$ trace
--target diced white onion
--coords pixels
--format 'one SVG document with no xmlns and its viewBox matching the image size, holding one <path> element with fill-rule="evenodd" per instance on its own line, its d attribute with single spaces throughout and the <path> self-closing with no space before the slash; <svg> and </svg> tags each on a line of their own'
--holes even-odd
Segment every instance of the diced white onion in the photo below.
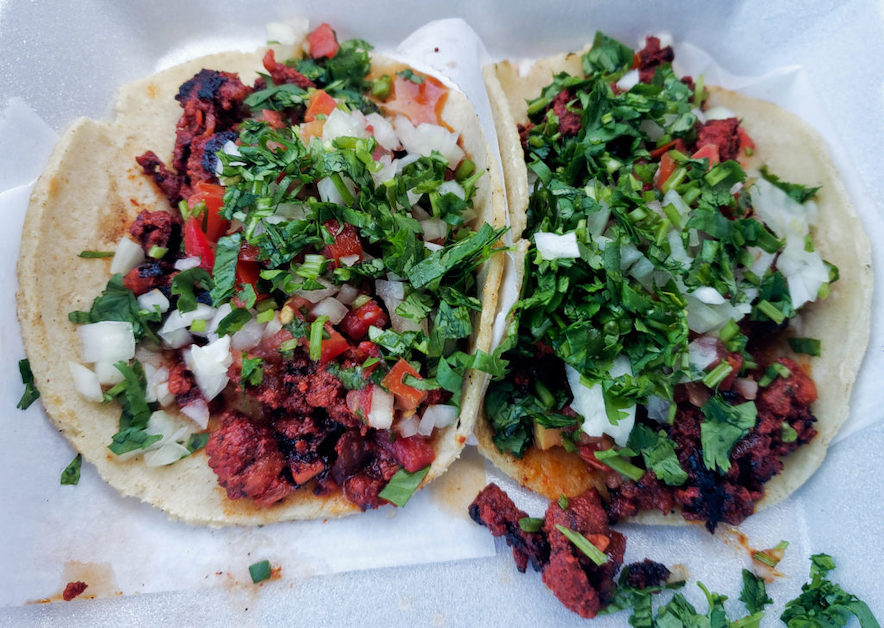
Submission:
<svg viewBox="0 0 884 628">
<path fill-rule="evenodd" d="M 189 327 L 194 321 L 199 320 L 209 321 L 213 319 L 216 313 L 216 309 L 203 303 L 197 303 L 196 308 L 188 312 L 182 312 L 177 309 L 171 311 L 160 329 L 158 333 L 161 337 L 166 333 L 180 329 Z"/>
<path fill-rule="evenodd" d="M 535 244 L 542 257 L 547 260 L 557 259 L 578 258 L 580 255 L 576 235 L 573 231 L 560 235 L 549 232 L 538 232 L 534 234 Z"/>
<path fill-rule="evenodd" d="M 447 161 L 449 167 L 454 168 L 463 158 L 464 154 L 462 149 L 457 145 L 458 135 L 438 125 L 422 123 L 415 128 L 405 116 L 396 116 L 393 126 L 402 143 L 405 150 L 409 153 L 415 153 L 422 156 L 430 156 L 434 150 L 439 152 Z"/>
<path fill-rule="evenodd" d="M 310 310 L 310 314 L 315 318 L 322 316 L 327 316 L 331 324 L 336 325 L 344 318 L 349 310 L 346 306 L 333 297 L 327 297 L 318 303 Z"/>
<path fill-rule="evenodd" d="M 124 321 L 101 321 L 95 323 L 80 325 L 77 329 L 81 341 L 83 361 L 93 363 L 102 361 L 109 362 L 127 361 L 135 356 L 135 341 L 132 324 Z"/>
<path fill-rule="evenodd" d="M 647 410 L 648 418 L 661 423 L 668 423 L 668 414 L 670 405 L 669 401 L 656 395 L 649 395 L 647 403 Z"/>
<path fill-rule="evenodd" d="M 124 377 L 120 370 L 115 367 L 113 362 L 105 361 L 99 361 L 94 364 L 94 371 L 101 385 L 105 385 L 112 386 L 123 381 Z M 152 367 L 145 363 L 143 366 L 145 370 Z"/>
<path fill-rule="evenodd" d="M 217 329 L 223 319 L 232 312 L 232 306 L 229 302 L 223 304 L 216 310 L 214 315 L 207 325 L 204 332 L 194 332 L 196 335 L 208 337 L 211 342 L 218 338 Z"/>
<path fill-rule="evenodd" d="M 625 243 L 621 243 L 620 250 L 620 265 L 621 271 L 627 271 L 631 266 L 633 264 L 643 257 L 642 253 L 633 245 Z"/>
<path fill-rule="evenodd" d="M 378 186 L 385 182 L 394 178 L 397 172 L 397 163 L 392 159 L 390 155 L 382 155 L 377 161 L 384 166 L 376 172 L 370 172 L 375 185 Z"/>
<path fill-rule="evenodd" d="M 690 209 L 681 196 L 674 189 L 670 189 L 664 196 L 662 202 L 663 206 L 673 205 L 680 215 L 683 217 L 689 215 Z"/>
<path fill-rule="evenodd" d="M 230 336 L 224 336 L 202 347 L 194 345 L 184 355 L 187 366 L 194 374 L 197 384 L 206 400 L 210 401 L 222 391 L 228 382 L 227 370 L 233 361 L 230 352 Z"/>
<path fill-rule="evenodd" d="M 401 316 L 396 313 L 396 309 L 400 303 L 404 300 L 405 296 L 403 283 L 399 281 L 389 281 L 378 279 L 375 283 L 376 292 L 379 298 L 383 301 L 390 316 L 391 325 L 398 334 L 407 331 L 420 331 L 425 329 L 421 323 L 426 321 L 418 322 L 406 317 Z"/>
<path fill-rule="evenodd" d="M 734 305 L 727 301 L 718 305 L 711 305 L 704 303 L 697 299 L 691 293 L 684 296 L 687 303 L 686 311 L 689 329 L 698 333 L 704 333 L 719 329 L 731 319 L 740 320 L 751 311 L 751 306 L 748 302 Z"/>
<path fill-rule="evenodd" d="M 770 268 L 777 253 L 768 253 L 759 247 L 751 246 L 745 249 L 752 255 L 754 262 L 749 266 L 749 270 L 760 278 L 763 277 Z"/>
<path fill-rule="evenodd" d="M 167 297 L 158 289 L 153 289 L 137 297 L 137 301 L 140 308 L 150 312 L 157 311 L 164 313 L 168 311 L 170 307 L 170 303 Z"/>
<path fill-rule="evenodd" d="M 97 376 L 92 370 L 81 364 L 72 361 L 68 361 L 69 370 L 73 379 L 75 390 L 84 398 L 90 401 L 100 402 L 103 398 L 103 393 Z"/>
<path fill-rule="evenodd" d="M 448 231 L 448 225 L 443 220 L 436 218 L 429 218 L 431 219 L 421 221 L 420 224 L 423 231 L 423 236 L 425 241 L 439 240 L 443 240 L 447 237 Z"/>
<path fill-rule="evenodd" d="M 400 420 L 397 424 L 397 429 L 401 437 L 408 438 L 417 434 L 418 434 L 420 424 L 417 416 L 412 416 L 408 418 Z"/>
<path fill-rule="evenodd" d="M 651 119 L 643 119 L 639 125 L 639 129 L 647 135 L 650 141 L 656 142 L 663 136 L 665 132 L 664 128 Z"/>
<path fill-rule="evenodd" d="M 696 117 L 699 122 L 704 125 L 707 120 L 707 115 L 699 108 L 695 107 L 691 111 Z"/>
<path fill-rule="evenodd" d="M 374 386 L 372 391 L 371 404 L 370 410 L 367 419 L 368 424 L 372 427 L 378 429 L 389 429 L 393 421 L 393 395 L 383 389 L 379 386 Z"/>
<path fill-rule="evenodd" d="M 432 415 L 429 416 L 425 413 L 421 418 L 419 422 L 418 430 L 418 434 L 425 436 L 430 436 L 434 428 L 434 419 Z"/>
<path fill-rule="evenodd" d="M 210 415 L 207 403 L 202 399 L 197 399 L 180 408 L 180 411 L 186 416 L 192 420 L 203 430 L 207 428 Z"/>
<path fill-rule="evenodd" d="M 451 405 L 439 404 L 435 404 L 427 407 L 421 420 L 422 422 L 431 416 L 434 428 L 442 428 L 447 426 L 454 422 L 459 413 L 458 408 Z"/>
<path fill-rule="evenodd" d="M 168 387 L 169 369 L 165 366 L 158 368 L 148 363 L 141 363 L 145 373 L 146 383 L 145 399 L 149 402 L 158 401 L 160 397 L 158 390 L 159 385 L 165 383 L 166 387 L 164 392 L 168 394 Z"/>
<path fill-rule="evenodd" d="M 622 76 L 616 84 L 619 89 L 626 92 L 639 83 L 639 73 L 638 69 L 632 69 Z"/>
<path fill-rule="evenodd" d="M 111 262 L 110 269 L 111 274 L 126 274 L 145 260 L 145 255 L 141 246 L 130 239 L 126 236 L 122 237 L 117 246 Z"/>
<path fill-rule="evenodd" d="M 723 356 L 724 352 L 724 348 L 719 339 L 712 336 L 701 335 L 689 343 L 688 348 L 689 362 L 698 372 L 702 372 L 712 363 Z"/>
<path fill-rule="evenodd" d="M 716 290 L 709 286 L 700 286 L 690 294 L 696 299 L 704 303 L 711 305 L 719 305 L 725 303 L 726 299 Z"/>
<path fill-rule="evenodd" d="M 426 248 L 432 252 L 435 252 L 443 249 L 444 247 L 441 245 L 431 242 L 424 242 L 424 244 L 425 248 Z"/>
<path fill-rule="evenodd" d="M 670 246 L 671 259 L 680 263 L 686 268 L 690 268 L 692 264 L 692 259 L 688 254 L 684 247 L 684 245 L 679 232 L 672 230 L 667 233 L 667 240 Z"/>
<path fill-rule="evenodd" d="M 401 174 L 405 167 L 411 164 L 416 162 L 420 159 L 421 155 L 412 153 L 401 158 L 393 161 L 396 165 L 396 175 Z"/>
<path fill-rule="evenodd" d="M 163 381 L 156 385 L 156 398 L 162 407 L 169 407 L 175 400 L 175 396 L 169 390 L 168 385 L 168 381 Z"/>
<path fill-rule="evenodd" d="M 313 303 L 317 303 L 323 299 L 333 295 L 338 291 L 338 288 L 326 279 L 320 277 L 315 281 L 327 287 L 322 289 L 312 290 L 300 290 L 295 293 Z"/>
<path fill-rule="evenodd" d="M 340 289 L 336 297 L 339 301 L 345 305 L 351 305 L 359 294 L 359 290 L 350 284 L 343 284 Z"/>
<path fill-rule="evenodd" d="M 438 192 L 442 195 L 451 193 L 463 200 L 467 197 L 464 188 L 455 180 L 448 180 L 439 185 Z"/>
<path fill-rule="evenodd" d="M 158 448 L 149 450 L 144 453 L 143 459 L 146 466 L 151 467 L 165 466 L 174 463 L 190 454 L 189 450 L 185 447 L 177 442 L 172 441 L 164 444 Z"/>
<path fill-rule="evenodd" d="M 375 112 L 366 116 L 366 120 L 372 127 L 374 137 L 380 146 L 387 150 L 392 151 L 400 149 L 401 145 L 391 123 Z"/>
<path fill-rule="evenodd" d="M 186 327 L 164 332 L 159 331 L 158 334 L 166 346 L 170 348 L 177 349 L 185 346 L 193 342 L 193 338 Z"/>
<path fill-rule="evenodd" d="M 723 106 L 712 106 L 704 112 L 705 114 L 706 120 L 719 120 L 737 117 L 733 111 Z"/>
<path fill-rule="evenodd" d="M 738 378 L 734 380 L 734 387 L 738 393 L 748 400 L 753 400 L 756 398 L 758 389 L 758 383 L 754 380 L 750 378 Z"/>
<path fill-rule="evenodd" d="M 634 424 L 636 408 L 634 405 L 629 408 L 622 410 L 627 414 L 618 421 L 616 425 L 611 423 L 607 417 L 602 388 L 598 385 L 588 386 L 582 382 L 578 371 L 566 363 L 565 368 L 568 381 L 573 397 L 571 407 L 583 417 L 584 421 L 581 428 L 587 435 L 599 437 L 604 433 L 610 435 L 618 445 L 625 446 Z M 624 355 L 615 359 L 610 370 L 610 376 L 615 377 L 630 373 L 631 369 L 629 361 Z"/>
<path fill-rule="evenodd" d="M 760 178 L 750 187 L 749 192 L 755 212 L 774 233 L 778 238 L 785 238 L 792 235 L 803 239 L 809 231 L 811 225 L 815 222 L 818 211 L 816 204 L 811 201 L 802 204 L 789 197 L 787 193 L 765 180 Z"/>
<path fill-rule="evenodd" d="M 196 256 L 187 257 L 176 260 L 173 267 L 177 270 L 182 271 L 197 267 L 202 263 L 200 258 Z"/>
<path fill-rule="evenodd" d="M 250 349 L 258 345 L 263 337 L 265 328 L 265 324 L 259 322 L 253 317 L 248 321 L 237 331 L 232 335 L 231 342 L 232 349 L 237 352 Z"/>
<path fill-rule="evenodd" d="M 336 108 L 328 116 L 323 127 L 322 138 L 323 142 L 329 142 L 339 137 L 368 138 L 368 133 L 365 128 L 363 121 L 359 118 L 343 111 L 342 109 Z"/>
<path fill-rule="evenodd" d="M 275 312 L 273 317 L 265 326 L 264 330 L 262 334 L 262 339 L 272 336 L 282 329 L 282 323 L 279 316 L 278 312 Z"/>
</svg>

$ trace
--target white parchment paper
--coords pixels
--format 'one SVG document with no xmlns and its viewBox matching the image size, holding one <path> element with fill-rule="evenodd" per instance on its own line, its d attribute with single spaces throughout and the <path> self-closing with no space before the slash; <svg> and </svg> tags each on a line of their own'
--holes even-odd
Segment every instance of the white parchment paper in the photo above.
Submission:
<svg viewBox="0 0 884 628">
<path fill-rule="evenodd" d="M 0 307 L 0 357 L 7 377 L 0 379 L 0 593 L 0 625 L 85 625 L 587 625 L 560 605 L 535 574 L 518 575 L 505 545 L 458 515 L 488 477 L 515 488 L 469 452 L 441 479 L 462 478 L 422 494 L 389 520 L 385 511 L 347 520 L 214 531 L 169 522 L 159 511 L 119 496 L 101 482 L 87 464 L 79 487 L 59 487 L 57 477 L 74 453 L 35 406 L 23 413 L 13 408 L 22 390 L 15 363 L 23 355 L 11 298 Z M 477 32 L 496 58 L 551 54 L 581 47 L 598 27 L 632 45 L 640 34 L 664 30 L 713 50 L 723 65 L 763 76 L 745 79 L 709 65 L 686 67 L 694 52 L 680 46 L 677 59 L 687 71 L 781 104 L 801 115 L 823 134 L 873 243 L 874 269 L 882 269 L 880 147 L 884 141 L 881 56 L 884 19 L 879 2 L 864 0 L 767 3 L 762 0 L 606 3 L 600 0 L 579 3 L 475 2 L 418 3 L 396 0 L 378 4 L 347 0 L 321 6 L 255 0 L 248 8 L 204 0 L 130 5 L 100 0 L 44 8 L 9 0 L 0 3 L 0 213 L 6 220 L 0 234 L 0 285 L 11 295 L 26 186 L 40 170 L 52 143 L 51 135 L 78 115 L 108 116 L 116 87 L 171 63 L 225 48 L 251 48 L 263 39 L 263 23 L 299 13 L 331 22 L 347 37 L 361 36 L 388 50 L 428 20 L 460 14 Z M 785 538 L 792 543 L 779 570 L 785 575 L 768 588 L 777 604 L 764 625 L 774 625 L 783 602 L 796 595 L 807 574 L 809 553 L 827 551 L 838 560 L 835 578 L 884 616 L 884 543 L 884 486 L 876 471 L 884 438 L 878 390 L 882 372 L 881 272 L 877 273 L 870 350 L 854 391 L 851 416 L 820 471 L 787 502 L 752 517 L 742 527 L 753 547 L 770 547 Z M 739 567 L 749 560 L 734 535 L 725 532 L 713 537 L 698 528 L 654 528 L 627 526 L 627 560 L 651 559 L 686 565 L 691 577 L 728 596 L 731 616 L 739 615 Z M 71 579 L 87 579 L 100 600 L 34 606 L 8 606 L 57 595 Z M 247 565 L 265 557 L 282 567 L 281 578 L 256 588 L 248 580 Z M 544 512 L 544 501 L 514 489 L 516 501 L 533 515 Z M 597 626 L 624 626 L 626 614 L 594 620 Z M 693 582 L 685 592 L 699 609 L 706 605 Z"/>
</svg>

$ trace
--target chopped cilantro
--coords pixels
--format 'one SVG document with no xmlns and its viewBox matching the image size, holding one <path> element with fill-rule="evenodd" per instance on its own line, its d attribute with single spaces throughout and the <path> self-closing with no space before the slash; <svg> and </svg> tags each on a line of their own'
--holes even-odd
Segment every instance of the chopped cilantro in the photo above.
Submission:
<svg viewBox="0 0 884 628">
<path fill-rule="evenodd" d="M 185 446 L 191 454 L 205 447 L 208 441 L 210 436 L 208 432 L 193 433 L 188 440 L 187 444 Z"/>
<path fill-rule="evenodd" d="M 236 233 L 231 235 L 222 237 L 218 240 L 216 249 L 214 266 L 212 274 L 213 284 L 210 292 L 213 304 L 217 307 L 231 298 L 235 292 L 236 271 L 241 244 L 241 233 Z"/>
<path fill-rule="evenodd" d="M 78 257 L 87 259 L 104 258 L 113 257 L 115 252 L 111 251 L 100 251 L 84 250 L 79 253 Z"/>
<path fill-rule="evenodd" d="M 149 312 L 141 309 L 134 294 L 124 286 L 122 274 L 115 274 L 110 279 L 101 295 L 94 300 L 89 312 L 79 311 L 71 311 L 68 316 L 70 321 L 76 324 L 84 324 L 105 321 L 122 321 L 131 323 L 136 340 L 140 340 L 145 336 L 156 338 L 148 323 L 159 323 L 161 315 L 158 311 Z"/>
<path fill-rule="evenodd" d="M 531 517 L 524 517 L 519 519 L 519 525 L 520 529 L 526 532 L 533 533 L 538 532 L 542 529 L 544 521 L 543 519 Z"/>
<path fill-rule="evenodd" d="M 431 465 L 429 465 L 417 471 L 412 473 L 400 468 L 393 476 L 385 487 L 380 492 L 378 496 L 394 504 L 398 507 L 404 507 L 429 471 Z"/>
<path fill-rule="evenodd" d="M 835 567 L 832 557 L 826 554 L 811 555 L 810 581 L 802 585 L 802 593 L 795 599 L 787 603 L 785 609 L 780 618 L 789 628 L 796 628 L 800 626 L 845 626 L 852 614 L 857 618 L 862 628 L 879 628 L 879 624 L 867 604 L 829 580 L 827 576 Z"/>
<path fill-rule="evenodd" d="M 784 191 L 790 197 L 797 202 L 802 204 L 811 199 L 815 196 L 820 187 L 812 187 L 799 184 L 789 183 L 781 181 L 779 177 L 769 172 L 768 168 L 765 164 L 761 169 L 762 177 L 776 187 Z"/>
<path fill-rule="evenodd" d="M 821 341 L 818 339 L 799 337 L 788 337 L 788 343 L 790 347 L 794 352 L 817 357 L 821 355 Z"/>
<path fill-rule="evenodd" d="M 704 465 L 710 470 L 729 471 L 731 464 L 729 458 L 732 447 L 755 426 L 757 415 L 757 410 L 754 402 L 747 402 L 734 406 L 730 405 L 718 396 L 713 396 L 701 409 L 705 419 L 701 425 L 701 441 Z"/>
<path fill-rule="evenodd" d="M 560 532 L 585 555 L 597 565 L 603 565 L 609 560 L 607 555 L 596 547 L 595 545 L 584 536 L 578 532 L 574 531 L 559 524 L 555 524 L 555 528 Z"/>
<path fill-rule="evenodd" d="M 60 482 L 61 485 L 77 485 L 79 481 L 80 477 L 82 461 L 82 454 L 78 453 L 61 473 Z"/>
<path fill-rule="evenodd" d="M 414 83 L 419 85 L 423 83 L 425 79 L 422 75 L 416 73 L 409 68 L 404 69 L 404 70 L 397 72 L 397 75 L 401 77 Z"/>
<path fill-rule="evenodd" d="M 241 384 L 244 391 L 246 385 L 253 386 L 259 386 L 263 381 L 264 372 L 263 367 L 263 360 L 260 358 L 249 358 L 244 350 L 242 356 Z"/>
<path fill-rule="evenodd" d="M 264 560 L 254 563 L 249 566 L 249 572 L 252 582 L 256 584 L 270 578 L 272 572 L 270 563 L 268 560 Z"/>
<path fill-rule="evenodd" d="M 195 310 L 198 302 L 197 291 L 200 289 L 209 291 L 213 289 L 213 281 L 211 275 L 205 270 L 199 267 L 196 267 L 177 273 L 172 280 L 171 291 L 173 295 L 178 295 L 177 308 L 182 313 L 189 312 Z"/>
</svg>

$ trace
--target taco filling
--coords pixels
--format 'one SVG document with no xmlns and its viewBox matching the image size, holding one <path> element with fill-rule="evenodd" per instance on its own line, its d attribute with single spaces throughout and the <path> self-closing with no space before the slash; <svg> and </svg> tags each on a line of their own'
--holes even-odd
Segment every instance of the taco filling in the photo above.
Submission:
<svg viewBox="0 0 884 628">
<path fill-rule="evenodd" d="M 590 484 L 604 493 L 612 522 L 647 510 L 680 511 L 686 520 L 703 521 L 711 532 L 719 522 L 740 524 L 764 494 L 764 484 L 784 468 L 781 458 L 815 437 L 811 405 L 818 396 L 804 355 L 820 355 L 820 340 L 795 336 L 788 323 L 808 304 L 825 298 L 839 271 L 814 251 L 815 189 L 783 181 L 754 162 L 754 144 L 735 113 L 723 107 L 707 107 L 704 80 L 674 74 L 672 49 L 653 37 L 637 52 L 599 33 L 581 61 L 584 75 L 558 74 L 527 106 L 529 122 L 518 127 L 532 188 L 523 238 L 530 243 L 525 259 L 525 277 L 501 351 L 509 364 L 505 379 L 492 383 L 484 403 L 496 451 L 518 459 L 540 451 L 582 461 Z M 784 357 L 787 340 L 794 359 Z"/>
<path fill-rule="evenodd" d="M 436 79 L 403 66 L 380 74 L 372 66 L 368 44 L 358 39 L 339 43 L 332 29 L 324 23 L 307 36 L 310 54 L 281 63 L 270 49 L 263 58 L 264 74 L 250 87 L 234 73 L 204 69 L 180 86 L 176 99 L 182 108 L 171 164 L 147 150 L 136 161 L 167 197 L 171 208 L 141 211 L 114 253 L 110 281 L 89 310 L 70 313 L 84 345 L 83 363 L 71 365 L 83 397 L 122 405 L 119 430 L 107 445 L 119 459 L 142 454 L 147 466 L 170 465 L 205 445 L 208 462 L 229 499 L 245 498 L 268 508 L 300 489 L 320 496 L 340 492 L 363 511 L 390 502 L 402 506 L 427 474 L 436 456 L 440 431 L 459 421 L 465 377 L 472 368 L 489 368 L 490 356 L 482 351 L 467 353 L 482 306 L 475 270 L 491 253 L 503 230 L 478 220 L 474 202 L 484 167 L 464 151 L 462 138 L 441 120 L 449 89 Z"/>
</svg>

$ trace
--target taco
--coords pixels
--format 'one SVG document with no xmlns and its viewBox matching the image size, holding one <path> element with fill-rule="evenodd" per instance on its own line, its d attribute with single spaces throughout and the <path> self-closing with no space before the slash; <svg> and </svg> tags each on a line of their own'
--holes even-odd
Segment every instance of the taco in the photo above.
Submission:
<svg viewBox="0 0 884 628">
<path fill-rule="evenodd" d="M 651 36 L 638 52 L 600 33 L 584 52 L 542 59 L 525 71 L 506 61 L 485 73 L 498 125 L 511 220 L 520 255 L 521 291 L 500 350 L 509 363 L 506 377 L 491 384 L 476 429 L 481 452 L 519 483 L 552 499 L 577 495 L 594 486 L 604 495 L 611 520 L 629 519 L 652 523 L 704 521 L 711 531 L 720 522 L 736 525 L 755 510 L 780 501 L 801 486 L 822 462 L 829 443 L 848 415 L 850 391 L 868 341 L 872 277 L 869 243 L 820 137 L 797 117 L 779 107 L 673 73 L 673 49 Z"/>
<path fill-rule="evenodd" d="M 66 132 L 35 188 L 25 221 L 19 265 L 18 309 L 27 353 L 46 410 L 57 427 L 115 489 L 165 510 L 171 517 L 199 524 L 251 524 L 342 515 L 389 503 L 403 505 L 414 491 L 442 473 L 458 457 L 473 424 L 481 396 L 502 264 L 493 253 L 506 221 L 501 190 L 477 116 L 463 93 L 398 62 L 374 54 L 362 40 L 340 42 L 326 23 L 305 37 L 283 30 L 296 56 L 284 64 L 275 59 L 279 50 L 212 55 L 168 69 L 121 89 L 113 122 L 80 119 Z"/>
</svg>

